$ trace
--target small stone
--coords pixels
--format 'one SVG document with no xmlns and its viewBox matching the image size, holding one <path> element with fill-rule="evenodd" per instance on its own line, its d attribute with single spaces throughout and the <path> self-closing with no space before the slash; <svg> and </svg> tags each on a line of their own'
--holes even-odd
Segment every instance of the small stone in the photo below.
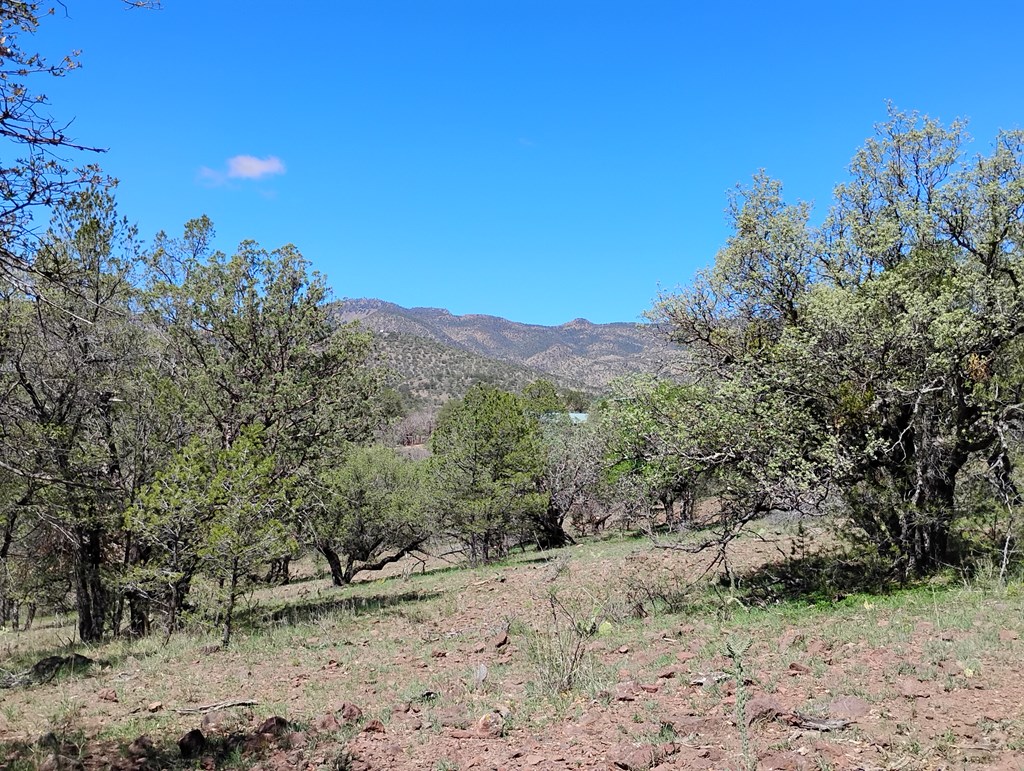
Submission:
<svg viewBox="0 0 1024 771">
<path fill-rule="evenodd" d="M 756 722 L 770 722 L 781 714 L 785 714 L 788 711 L 775 699 L 768 696 L 757 696 L 747 703 L 745 711 L 745 717 L 748 727 Z"/>
<path fill-rule="evenodd" d="M 288 746 L 293 749 L 300 749 L 305 747 L 308 743 L 307 736 L 304 732 L 296 732 L 288 733 Z"/>
<path fill-rule="evenodd" d="M 619 648 L 617 652 L 620 654 L 627 654 L 630 650 L 628 646 L 624 645 Z"/>
<path fill-rule="evenodd" d="M 672 679 L 676 677 L 678 673 L 677 669 L 673 667 L 669 667 L 658 672 L 657 677 L 660 679 Z"/>
<path fill-rule="evenodd" d="M 341 729 L 341 724 L 333 713 L 329 713 L 318 716 L 313 723 L 313 730 L 321 732 L 334 732 Z"/>
<path fill-rule="evenodd" d="M 155 746 L 152 740 L 147 735 L 143 735 L 136 738 L 129 746 L 126 751 L 129 757 L 136 758 L 146 757 L 155 750 Z"/>
<path fill-rule="evenodd" d="M 98 691 L 97 696 L 100 700 L 109 702 L 118 703 L 118 698 L 114 689 L 110 688 L 105 688 Z"/>
<path fill-rule="evenodd" d="M 507 632 L 502 632 L 494 638 L 491 642 L 491 646 L 496 650 L 501 649 L 509 643 Z"/>
<path fill-rule="evenodd" d="M 363 729 L 363 732 L 368 733 L 383 734 L 386 732 L 385 727 L 379 719 L 370 720 Z"/>
<path fill-rule="evenodd" d="M 357 705 L 346 702 L 340 705 L 336 712 L 340 712 L 343 721 L 347 723 L 354 723 L 360 720 L 363 715 L 363 711 Z"/>
<path fill-rule="evenodd" d="M 197 729 L 193 729 L 182 736 L 178 741 L 178 746 L 183 758 L 187 760 L 199 757 L 206 746 L 206 741 L 205 737 L 201 731 Z"/>
<path fill-rule="evenodd" d="M 789 672 L 792 674 L 807 674 L 811 672 L 810 668 L 800 663 L 796 662 L 791 662 L 788 667 Z"/>
<path fill-rule="evenodd" d="M 261 723 L 256 730 L 256 734 L 268 734 L 274 736 L 280 736 L 286 732 L 289 726 L 288 722 L 285 718 L 278 716 L 272 716 Z"/>
<path fill-rule="evenodd" d="M 613 696 L 616 701 L 635 701 L 638 694 L 642 693 L 642 690 L 632 681 L 617 684 L 615 688 Z"/>
<path fill-rule="evenodd" d="M 151 702 L 147 707 L 147 711 L 151 713 L 155 713 L 159 711 L 163 708 L 163 704 L 159 701 Z"/>
<path fill-rule="evenodd" d="M 1015 631 L 1006 629 L 1002 629 L 999 633 L 999 640 L 1002 642 L 1010 642 L 1015 641 L 1019 639 L 1019 634 Z"/>
<path fill-rule="evenodd" d="M 76 759 L 58 754 L 50 754 L 39 767 L 40 771 L 76 771 L 83 768 L 81 762 Z"/>
<path fill-rule="evenodd" d="M 627 771 L 646 771 L 658 762 L 658 752 L 653 746 L 635 747 L 631 745 L 623 745 L 613 750 L 609 755 L 614 766 Z"/>
</svg>

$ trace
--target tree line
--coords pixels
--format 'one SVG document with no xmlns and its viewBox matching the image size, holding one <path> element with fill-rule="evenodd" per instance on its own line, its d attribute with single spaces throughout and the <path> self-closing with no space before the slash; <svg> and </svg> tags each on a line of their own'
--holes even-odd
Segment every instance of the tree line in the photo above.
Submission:
<svg viewBox="0 0 1024 771">
<path fill-rule="evenodd" d="M 556 430 L 547 413 L 565 413 L 553 385 L 539 382 L 520 396 L 481 383 L 439 415 L 428 461 L 414 462 L 378 440 L 400 409 L 368 335 L 354 326 L 331 323 L 325 282 L 291 246 L 269 251 L 246 241 L 231 255 L 212 249 L 213 225 L 204 217 L 187 223 L 180 238 L 161 234 L 144 250 L 134 229 L 118 216 L 110 190 L 90 186 L 60 204 L 27 269 L 6 281 L 0 304 L 0 495 L 0 604 L 7 622 L 24 607 L 60 607 L 71 597 L 82 641 L 119 633 L 146 634 L 157 615 L 168 632 L 177 628 L 198 577 L 218 587 L 217 615 L 229 640 L 235 602 L 249 581 L 269 568 L 269 579 L 286 577 L 289 558 L 308 547 L 325 557 L 335 584 L 348 583 L 360 569 L 378 569 L 439 537 L 465 544 L 471 560 L 491 560 L 524 540 L 548 547 L 566 543 L 563 523 L 575 502 L 551 497 L 545 437 Z"/>
<path fill-rule="evenodd" d="M 53 66 L 20 46 L 39 24 L 37 3 L 14 3 L 0 9 L 7 33 L 0 45 L 0 139 L 21 155 L 0 170 L 0 623 L 25 624 L 36 608 L 73 608 L 82 641 L 149 633 L 157 621 L 169 635 L 197 611 L 217 621 L 229 642 L 237 599 L 254 580 L 285 580 L 290 560 L 307 548 L 321 553 L 336 585 L 433 543 L 457 544 L 474 562 L 500 559 L 517 546 L 558 547 L 617 513 L 685 524 L 698 500 L 712 501 L 717 531 L 704 545 L 723 545 L 754 519 L 777 512 L 831 517 L 843 534 L 868 547 L 900 581 L 993 554 L 1004 574 L 1018 553 L 1024 333 L 1024 131 L 1001 132 L 988 154 L 968 155 L 966 127 L 895 110 L 857 153 L 822 222 L 814 224 L 810 205 L 786 203 L 780 183 L 761 173 L 729 200 L 732 234 L 714 262 L 683 290 L 660 297 L 648 317 L 685 351 L 687 377 L 639 377 L 618 383 L 583 424 L 569 418 L 565 396 L 543 381 L 515 394 L 481 382 L 445 407 L 431 426 L 428 458 L 417 461 L 379 440 L 402 409 L 368 333 L 330 321 L 327 283 L 291 245 L 273 250 L 245 241 L 230 255 L 215 249 L 213 224 L 203 216 L 147 245 L 116 209 L 112 186 L 95 167 L 73 170 L 61 154 L 86 149 L 68 138 L 28 82 L 36 76 L 62 76 L 78 65 L 72 56 Z M 196 597 L 200 584 L 215 596 L 206 608 Z"/>
</svg>

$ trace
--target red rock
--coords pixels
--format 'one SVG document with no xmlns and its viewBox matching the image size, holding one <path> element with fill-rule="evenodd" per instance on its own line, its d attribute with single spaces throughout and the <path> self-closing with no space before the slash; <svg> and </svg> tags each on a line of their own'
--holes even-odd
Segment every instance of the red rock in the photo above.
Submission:
<svg viewBox="0 0 1024 771">
<path fill-rule="evenodd" d="M 672 679 L 676 677 L 678 673 L 677 669 L 673 667 L 669 667 L 660 671 L 657 675 L 658 679 Z"/>
<path fill-rule="evenodd" d="M 147 707 L 147 711 L 151 713 L 155 713 L 162 710 L 163 706 L 162 702 L 157 701 L 150 703 Z"/>
<path fill-rule="evenodd" d="M 999 633 L 999 640 L 1003 642 L 1010 642 L 1015 641 L 1019 639 L 1019 634 L 1015 631 L 1006 629 L 1002 629 Z"/>
<path fill-rule="evenodd" d="M 491 641 L 491 646 L 496 650 L 502 648 L 509 643 L 507 632 L 503 632 L 498 635 Z"/>
<path fill-rule="evenodd" d="M 768 696 L 756 696 L 746 704 L 745 711 L 745 718 L 748 726 L 756 722 L 770 722 L 780 715 L 789 712 L 776 698 Z"/>
<path fill-rule="evenodd" d="M 340 705 L 335 711 L 340 713 L 343 721 L 347 723 L 354 723 L 361 719 L 363 715 L 363 711 L 357 706 L 351 703 L 345 702 Z"/>
<path fill-rule="evenodd" d="M 155 750 L 155 746 L 152 740 L 147 735 L 143 735 L 136 738 L 129 746 L 126 751 L 127 755 L 132 758 L 137 758 L 146 757 Z"/>
<path fill-rule="evenodd" d="M 635 747 L 631 745 L 623 745 L 612 750 L 608 756 L 615 767 L 629 771 L 646 771 L 656 764 L 659 759 L 657 750 L 653 746 Z"/>
<path fill-rule="evenodd" d="M 97 692 L 97 696 L 100 700 L 109 702 L 118 703 L 118 698 L 114 689 L 110 688 L 104 688 Z"/>
<path fill-rule="evenodd" d="M 321 732 L 334 732 L 340 730 L 341 724 L 333 713 L 327 713 L 317 717 L 313 722 L 313 730 Z"/>
<path fill-rule="evenodd" d="M 278 716 L 272 716 L 261 723 L 254 733 L 261 734 L 266 734 L 274 736 L 280 736 L 285 733 L 289 726 L 288 722 L 285 718 Z"/>
<path fill-rule="evenodd" d="M 797 662 L 791 662 L 788 667 L 789 671 L 794 674 L 807 674 L 811 672 L 810 668 L 804 665 Z"/>
<path fill-rule="evenodd" d="M 630 681 L 617 684 L 614 689 L 613 698 L 617 701 L 634 701 L 638 695 L 643 692 L 635 683 Z"/>
<path fill-rule="evenodd" d="M 373 719 L 366 724 L 363 729 L 363 732 L 367 733 L 382 734 L 386 733 L 385 725 L 378 719 Z"/>
</svg>

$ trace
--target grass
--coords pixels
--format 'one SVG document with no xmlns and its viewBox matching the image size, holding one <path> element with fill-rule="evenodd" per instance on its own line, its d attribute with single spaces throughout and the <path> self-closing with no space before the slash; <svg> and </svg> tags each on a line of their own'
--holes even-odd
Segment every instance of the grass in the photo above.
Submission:
<svg viewBox="0 0 1024 771">
<path fill-rule="evenodd" d="M 253 695 L 261 702 L 253 717 L 281 714 L 304 725 L 334 703 L 351 700 L 405 741 L 408 762 L 417 762 L 442 745 L 448 730 L 438 724 L 439 709 L 459 708 L 473 719 L 500 705 L 508 710 L 506 736 L 555 735 L 568 723 L 593 712 L 619 716 L 615 735 L 628 742 L 665 742 L 677 734 L 663 697 L 699 715 L 733 716 L 735 733 L 713 740 L 732 749 L 725 765 L 754 767 L 759 753 L 790 746 L 772 727 L 746 729 L 742 709 L 755 690 L 824 714 L 835 695 L 858 696 L 893 718 L 872 718 L 907 731 L 893 747 L 922 759 L 935 752 L 952 760 L 967 741 L 951 727 L 934 739 L 926 735 L 893 684 L 901 677 L 920 679 L 951 695 L 998 686 L 1021 652 L 1021 642 L 999 637 L 1004 629 L 1024 635 L 1024 593 L 1021 582 L 998 583 L 985 576 L 949 573 L 929 582 L 880 594 L 864 591 L 864 580 L 839 588 L 832 570 L 828 582 L 801 596 L 790 596 L 780 568 L 751 568 L 726 590 L 714 580 L 692 584 L 692 558 L 680 552 L 652 550 L 641 540 L 616 535 L 546 555 L 518 552 L 499 565 L 461 569 L 446 567 L 334 588 L 307 565 L 307 577 L 290 586 L 258 590 L 243 613 L 232 648 L 209 656 L 199 650 L 216 636 L 179 634 L 164 646 L 160 635 L 134 642 L 116 641 L 84 652 L 110 662 L 109 667 L 42 686 L 2 693 L 0 736 L 31 738 L 49 730 L 74 739 L 126 744 L 142 733 L 163 738 L 168 758 L 174 755 L 176 737 L 196 722 L 171 708 Z M 68 650 L 59 643 L 68 627 L 55 624 L 7 643 L 15 665 L 25 668 L 48 652 Z M 668 666 L 682 670 L 678 678 L 661 683 L 659 695 L 623 705 L 606 696 L 622 676 L 648 685 Z M 428 690 L 442 694 L 437 701 L 416 704 L 428 728 L 408 736 L 394 705 L 418 700 Z M 310 741 L 309 754 L 333 752 L 360 735 L 351 729 Z M 686 672 L 734 671 L 733 682 L 690 689 Z M 815 555 L 806 564 L 783 564 L 788 576 L 810 576 L 820 561 Z M 1010 718 L 991 735 L 1013 737 L 1024 725 Z M 119 693 L 118 705 L 99 703 L 95 692 L 111 686 Z M 499 651 L 490 646 L 496 630 L 508 628 L 509 644 Z M 40 749 L 31 747 L 9 762 L 40 761 Z M 676 655 L 696 642 L 696 656 L 682 665 Z M 478 688 L 474 668 L 486 661 L 488 677 Z M 423 768 L 459 761 L 452 755 L 430 759 Z M 793 676 L 791 662 L 807 665 L 811 672 Z M 151 715 L 144 706 L 157 700 L 167 707 Z M 788 632 L 799 632 L 788 648 L 778 644 Z M 739 547 L 753 550 L 759 543 L 751 537 Z M 226 752 L 223 763 L 245 763 Z"/>
</svg>

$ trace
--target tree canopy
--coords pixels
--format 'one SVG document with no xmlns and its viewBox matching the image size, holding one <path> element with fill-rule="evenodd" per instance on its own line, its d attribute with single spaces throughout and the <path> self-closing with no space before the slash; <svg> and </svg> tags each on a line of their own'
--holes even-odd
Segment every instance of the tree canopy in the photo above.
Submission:
<svg viewBox="0 0 1024 771">
<path fill-rule="evenodd" d="M 989 155 L 966 156 L 964 127 L 894 110 L 853 159 L 849 180 L 836 188 L 834 204 L 821 227 L 811 226 L 809 205 L 784 203 L 780 184 L 761 174 L 732 198 L 729 209 L 734 232 L 714 264 L 681 293 L 662 296 L 650 315 L 693 355 L 694 395 L 721 431 L 676 436 L 678 446 L 669 452 L 691 472 L 713 466 L 732 475 L 724 489 L 745 492 L 744 513 L 809 506 L 819 510 L 826 494 L 839 497 L 854 527 L 907 575 L 929 570 L 953 558 L 958 482 L 976 460 L 1003 503 L 1016 504 L 1013 459 L 1021 418 L 1024 240 L 1024 132 L 1000 132 Z"/>
</svg>

